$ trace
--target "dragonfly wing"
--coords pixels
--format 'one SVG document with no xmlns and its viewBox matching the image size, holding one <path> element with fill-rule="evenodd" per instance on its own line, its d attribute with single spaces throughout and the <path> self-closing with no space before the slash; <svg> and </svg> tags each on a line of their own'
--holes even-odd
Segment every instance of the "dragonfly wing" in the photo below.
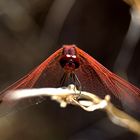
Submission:
<svg viewBox="0 0 140 140">
<path fill-rule="evenodd" d="M 42 97 L 37 97 L 24 99 L 16 100 L 12 100 L 9 98 L 7 97 L 9 96 L 8 91 L 13 90 L 25 88 L 32 88 L 31 84 L 29 87 L 28 83 L 30 83 L 29 76 L 30 75 L 26 75 L 15 83 L 10 86 L 6 89 L 1 92 L 0 95 L 0 116 L 6 115 L 12 112 L 15 112 L 19 110 L 27 107 L 33 105 L 40 103 L 46 99 Z M 5 99 L 6 96 L 6 101 Z M 10 96 L 12 96 L 11 94 Z"/>
<path fill-rule="evenodd" d="M 10 86 L 1 92 L 0 93 L 0 116 L 2 116 L 7 114 L 10 112 L 16 111 L 30 106 L 33 105 L 40 103 L 46 99 L 45 97 L 39 97 L 41 96 L 36 97 L 26 98 L 27 99 L 12 100 L 9 98 L 8 97 L 7 91 L 12 90 L 20 89 L 35 88 L 48 87 L 50 83 L 51 86 L 52 85 L 55 84 L 50 82 L 52 82 L 51 79 L 53 79 L 53 68 L 55 64 L 55 62 L 58 58 L 61 52 L 61 49 L 60 49 L 53 54 L 36 68 L 28 74 Z M 58 70 L 59 68 L 56 63 L 56 72 L 58 67 Z M 55 81 L 57 80 L 52 80 Z M 6 101 L 5 99 L 6 96 Z"/>
<path fill-rule="evenodd" d="M 111 78 L 112 82 L 116 88 L 118 93 L 116 94 L 118 94 L 123 106 L 125 109 L 126 110 L 129 112 L 133 111 L 136 112 L 140 113 L 140 108 L 139 110 L 140 104 L 140 90 L 136 87 L 130 83 L 124 80 L 118 76 L 114 74 L 113 73 L 111 77 L 110 75 L 110 80 Z"/>
<path fill-rule="evenodd" d="M 118 76 L 114 74 L 107 69 L 93 58 L 83 51 L 77 48 L 78 54 L 80 54 L 81 60 L 81 68 L 82 66 L 81 71 L 86 74 L 85 78 L 84 78 L 79 81 L 85 81 L 85 84 L 82 83 L 87 89 L 88 91 L 95 92 L 98 96 L 102 97 L 108 94 L 110 95 L 112 100 L 111 100 L 115 105 L 115 101 L 118 103 L 117 99 L 118 100 L 119 100 L 123 106 L 125 110 L 137 112 L 140 114 L 140 108 L 139 110 L 140 102 L 140 90 L 136 87 L 130 83 L 124 80 Z M 90 88 L 87 88 L 88 86 Z M 87 80 L 86 78 L 87 75 Z M 79 73 L 78 71 L 77 73 Z M 87 87 L 86 86 L 87 84 Z"/>
</svg>

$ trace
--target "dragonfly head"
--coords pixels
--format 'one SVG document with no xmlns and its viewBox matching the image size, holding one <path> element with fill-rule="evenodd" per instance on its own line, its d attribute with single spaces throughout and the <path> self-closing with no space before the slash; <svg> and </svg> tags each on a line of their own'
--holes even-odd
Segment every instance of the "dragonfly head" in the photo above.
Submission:
<svg viewBox="0 0 140 140">
<path fill-rule="evenodd" d="M 61 67 L 64 68 L 65 71 L 71 72 L 78 68 L 79 68 L 80 64 L 80 63 L 76 50 L 75 46 L 76 47 L 75 45 L 64 45 L 63 48 L 62 55 L 59 62 L 60 62 Z"/>
</svg>

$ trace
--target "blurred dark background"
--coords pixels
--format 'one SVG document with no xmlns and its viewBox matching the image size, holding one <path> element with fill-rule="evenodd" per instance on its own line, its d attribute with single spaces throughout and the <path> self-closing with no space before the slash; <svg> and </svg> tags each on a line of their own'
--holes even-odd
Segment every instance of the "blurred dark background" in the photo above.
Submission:
<svg viewBox="0 0 140 140">
<path fill-rule="evenodd" d="M 26 74 L 64 44 L 75 44 L 88 53 L 110 70 L 113 71 L 114 64 L 118 55 L 129 26 L 131 18 L 130 13 L 130 6 L 121 0 L 46 0 L 1 0 L 0 3 L 0 86 L 1 90 L 17 80 Z M 103 139 L 138 139 L 137 136 L 124 129 L 113 124 L 106 118 L 106 114 L 100 111 L 96 111 L 92 113 L 87 113 L 76 107 L 71 106 L 65 109 L 59 108 L 59 105 L 51 101 L 46 101 L 39 105 L 30 107 L 15 114 L 11 114 L 5 117 L 0 118 L 0 140 L 27 140 L 31 139 L 38 140 L 60 140 L 64 139 L 77 140 L 89 140 L 94 139 L 98 140 Z M 137 43 L 137 44 L 127 71 L 129 81 L 140 88 L 140 66 L 139 62 L 140 56 L 139 57 L 140 48 L 138 47 L 140 42 Z M 105 118 L 98 122 L 101 116 Z"/>
</svg>

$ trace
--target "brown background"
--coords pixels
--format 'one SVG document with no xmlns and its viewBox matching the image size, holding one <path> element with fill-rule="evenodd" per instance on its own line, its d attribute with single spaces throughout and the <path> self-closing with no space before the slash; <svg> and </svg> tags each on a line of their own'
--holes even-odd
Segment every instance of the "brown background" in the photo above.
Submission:
<svg viewBox="0 0 140 140">
<path fill-rule="evenodd" d="M 129 26 L 130 20 L 130 7 L 121 0 L 78 0 L 74 1 L 70 0 L 63 1 L 41 0 L 1 0 L 0 3 L 0 84 L 0 88 L 3 89 L 24 75 L 47 58 L 47 57 L 64 44 L 75 44 L 82 49 L 91 55 L 110 70 L 113 71 L 113 66 L 122 44 L 124 38 Z M 76 107 L 69 106 L 68 108 L 64 109 L 59 108 L 59 105 L 48 100 L 37 106 L 30 107 L 15 114 L 11 114 L 0 118 L 0 139 L 3 140 L 60 140 L 64 139 L 77 140 L 89 140 L 94 139 L 98 140 L 107 139 L 137 139 L 137 137 L 128 131 L 113 124 L 107 119 L 105 113 L 98 111 L 91 113 L 87 113 Z M 139 71 L 140 67 L 139 60 L 139 42 L 138 42 L 128 70 L 128 77 L 131 82 L 139 87 L 140 81 L 140 76 Z M 100 120 L 103 116 L 105 118 Z M 65 14 L 66 10 L 68 14 Z"/>
</svg>

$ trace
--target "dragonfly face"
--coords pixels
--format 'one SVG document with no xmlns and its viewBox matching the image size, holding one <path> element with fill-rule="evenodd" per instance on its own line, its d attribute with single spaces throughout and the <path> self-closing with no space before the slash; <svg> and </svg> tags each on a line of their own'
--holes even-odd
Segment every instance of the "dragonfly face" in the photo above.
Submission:
<svg viewBox="0 0 140 140">
<path fill-rule="evenodd" d="M 64 69 L 64 74 L 62 78 L 61 77 L 60 85 L 63 86 L 64 86 L 64 84 L 68 79 L 68 83 L 66 84 L 71 84 L 71 83 L 75 85 L 77 85 L 77 86 L 81 91 L 81 85 L 79 80 L 76 74 L 75 75 L 75 70 L 79 68 L 80 64 L 80 60 L 77 54 L 76 50 L 75 45 L 65 45 L 63 48 L 62 55 L 59 62 L 60 62 L 61 67 Z"/>
<path fill-rule="evenodd" d="M 62 57 L 61 55 L 60 61 L 59 61 L 62 68 L 64 68 L 65 71 L 69 73 L 70 71 L 70 73 L 74 71 L 75 69 L 79 68 L 80 64 L 79 59 L 77 55 L 77 54 L 74 44 L 73 46 L 71 45 L 65 45 L 63 48 Z"/>
</svg>

